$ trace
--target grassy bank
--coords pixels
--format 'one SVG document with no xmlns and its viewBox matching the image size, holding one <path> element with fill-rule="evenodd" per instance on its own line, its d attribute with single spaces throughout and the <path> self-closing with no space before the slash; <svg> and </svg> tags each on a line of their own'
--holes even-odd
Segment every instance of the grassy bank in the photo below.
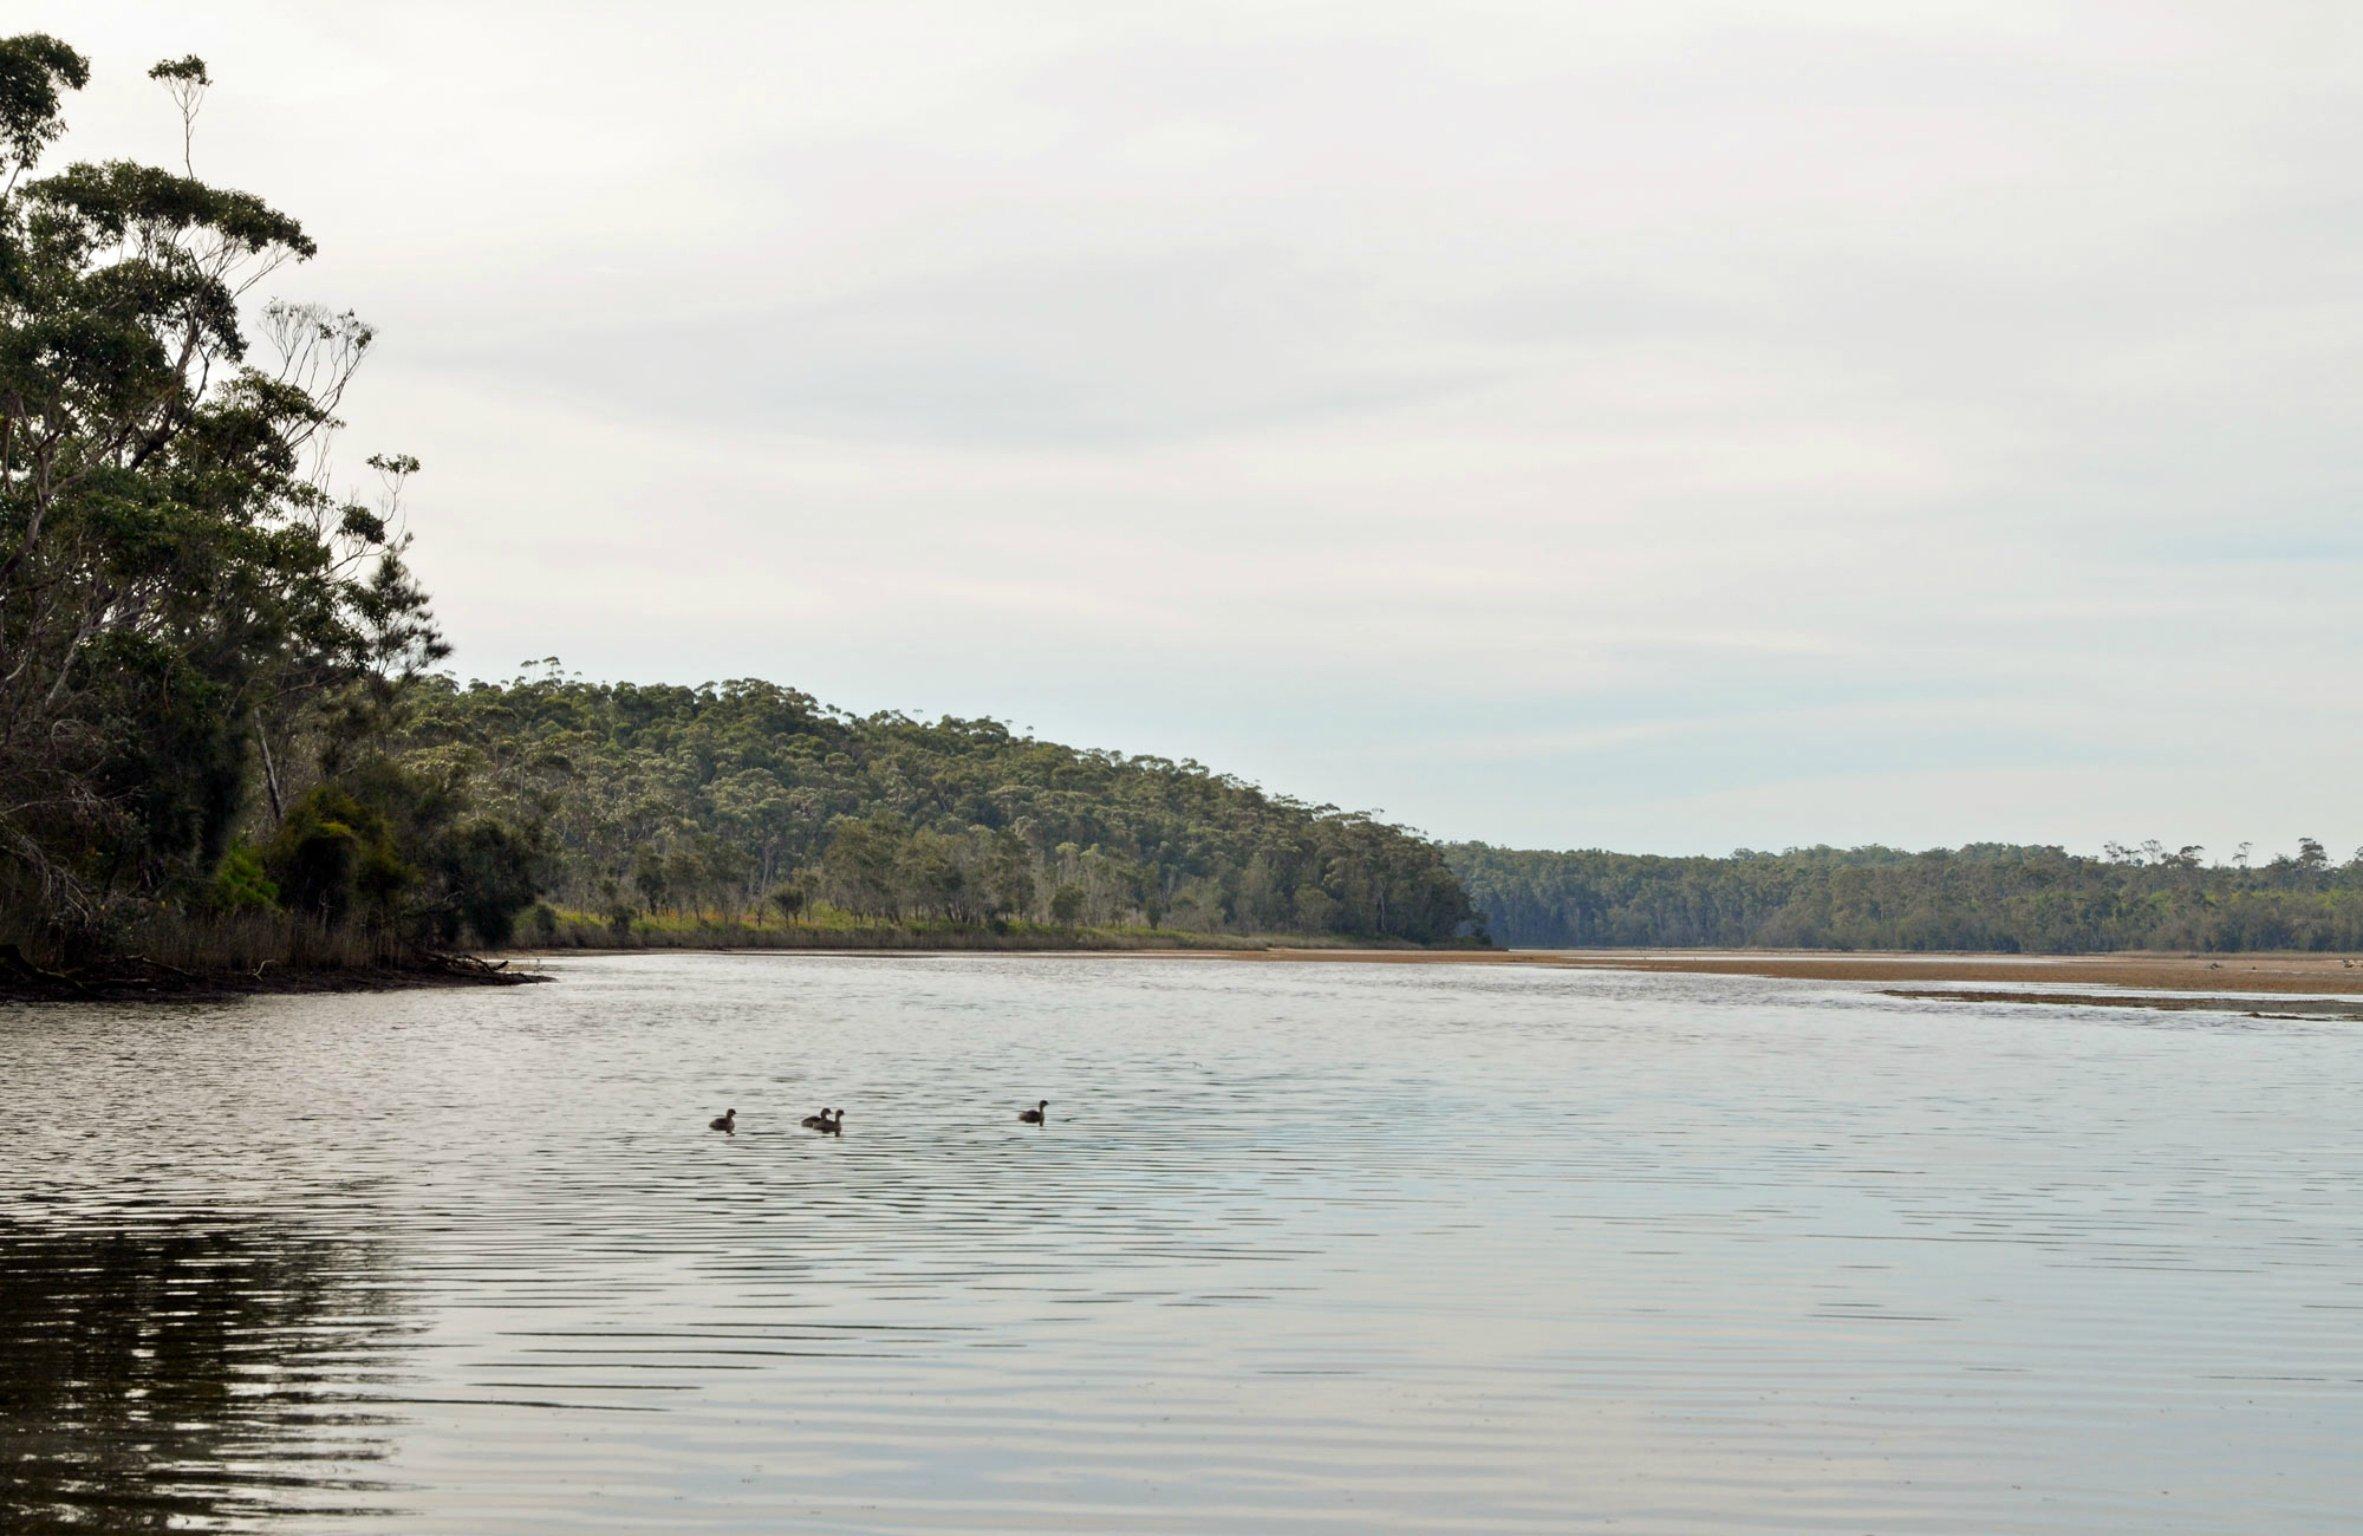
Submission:
<svg viewBox="0 0 2363 1536">
<path fill-rule="evenodd" d="M 97 942 L 64 948 L 38 942 L 38 935 L 0 933 L 0 1001 L 83 1001 L 146 997 L 190 999 L 274 992 L 350 991 L 448 985 L 502 985 L 544 979 L 513 970 L 507 963 L 423 948 L 380 930 L 351 925 L 332 927 L 281 910 L 209 916 L 166 912 L 147 917 Z"/>
<path fill-rule="evenodd" d="M 824 906 L 794 918 L 713 912 L 641 914 L 621 923 L 587 912 L 549 907 L 528 915 L 515 937 L 520 946 L 538 950 L 699 949 L 981 951 L 1170 950 L 1257 951 L 1275 949 L 1415 948 L 1398 942 L 1360 943 L 1334 935 L 1227 934 L 1133 925 L 1067 926 L 1016 921 L 988 925 L 867 919 Z"/>
</svg>

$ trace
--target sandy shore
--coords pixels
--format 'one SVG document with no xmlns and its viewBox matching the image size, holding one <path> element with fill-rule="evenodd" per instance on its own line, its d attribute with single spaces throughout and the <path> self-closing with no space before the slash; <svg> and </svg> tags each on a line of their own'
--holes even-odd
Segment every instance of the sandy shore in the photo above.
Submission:
<svg viewBox="0 0 2363 1536">
<path fill-rule="evenodd" d="M 2138 953 L 2072 956 L 1783 951 L 1541 950 L 1489 951 L 1318 950 L 1276 949 L 1234 952 L 1151 951 L 1143 953 L 1244 962 L 1289 962 L 1523 965 L 1696 974 L 1724 974 L 1812 980 L 1921 983 L 2041 983 L 2175 990 L 2363 995 L 2363 958 L 2313 954 L 2249 954 L 2205 956 Z"/>
<path fill-rule="evenodd" d="M 1592 951 L 1343 951 L 1273 949 L 1234 953 L 1168 952 L 1176 956 L 1233 962 L 1509 965 L 1911 985 L 1885 988 L 1896 995 L 1939 1001 L 1997 1001 L 2227 1010 L 2363 1020 L 2363 1007 L 2342 1003 L 2275 1003 L 2263 1008 L 2252 994 L 2363 997 L 2363 957 L 2311 954 L 2192 955 L 2140 953 L 2064 956 L 1970 954 L 1596 950 Z M 2125 994 L 2169 994 L 2150 998 L 2088 990 L 2096 988 L 2125 989 Z M 2013 990 L 2031 983 L 2061 990 Z"/>
</svg>

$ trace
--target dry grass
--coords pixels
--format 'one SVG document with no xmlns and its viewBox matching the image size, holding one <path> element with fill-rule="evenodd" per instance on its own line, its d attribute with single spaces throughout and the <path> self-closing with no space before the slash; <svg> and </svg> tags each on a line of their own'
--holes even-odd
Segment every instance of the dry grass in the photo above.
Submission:
<svg viewBox="0 0 2363 1536">
<path fill-rule="evenodd" d="M 308 970 L 362 970 L 397 965 L 407 957 L 408 947 L 387 934 L 347 928 L 329 928 L 312 919 L 282 912 L 250 912 L 220 917 L 161 915 L 144 920 L 126 933 L 120 948 L 127 957 L 195 973 L 251 972 L 268 967 Z"/>
<path fill-rule="evenodd" d="M 624 950 L 951 951 L 1037 952 L 1041 951 L 1242 950 L 1268 946 L 1276 939 L 1141 928 L 1099 927 L 1069 928 L 1019 923 L 993 928 L 933 922 L 901 924 L 860 919 L 833 912 L 799 921 L 736 921 L 717 916 L 636 918 L 624 932 L 589 914 L 561 912 L 554 930 L 541 935 L 530 922 L 520 926 L 516 943 L 533 951 Z"/>
</svg>

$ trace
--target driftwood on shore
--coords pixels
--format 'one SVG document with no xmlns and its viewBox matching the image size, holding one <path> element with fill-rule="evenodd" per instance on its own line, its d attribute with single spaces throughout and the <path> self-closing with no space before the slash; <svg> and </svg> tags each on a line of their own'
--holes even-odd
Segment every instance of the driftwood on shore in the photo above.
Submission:
<svg viewBox="0 0 2363 1536">
<path fill-rule="evenodd" d="M 188 1000 L 271 993 L 391 990 L 419 986 L 530 984 L 550 979 L 537 973 L 512 969 L 509 959 L 491 963 L 473 954 L 413 949 L 397 961 L 367 966 L 293 966 L 266 961 L 252 967 L 186 968 L 136 954 L 109 955 L 72 966 L 37 965 L 16 943 L 0 943 L 0 1001 L 79 1001 L 166 998 Z"/>
<path fill-rule="evenodd" d="M 19 944 L 13 943 L 0 944 L 0 989 L 15 987 L 61 991 L 69 993 L 85 990 L 84 984 L 71 975 L 45 969 L 34 964 L 23 952 Z"/>
</svg>

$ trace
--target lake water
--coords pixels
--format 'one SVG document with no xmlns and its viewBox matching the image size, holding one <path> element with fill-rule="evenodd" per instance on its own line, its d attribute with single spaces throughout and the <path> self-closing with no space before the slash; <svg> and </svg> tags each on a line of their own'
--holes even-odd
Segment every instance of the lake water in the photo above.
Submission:
<svg viewBox="0 0 2363 1536">
<path fill-rule="evenodd" d="M 556 964 L 556 986 L 0 1013 L 0 1527 L 9 1531 L 948 1532 L 2331 1533 L 2363 1527 L 2363 1029 L 2218 1014 L 1912 1003 L 1825 984 L 1474 967 L 745 955 L 588 958 Z M 822 1103 L 848 1107 L 842 1139 L 798 1127 Z M 1015 1111 L 1047 1096 L 1049 1125 L 1020 1126 Z"/>
</svg>

